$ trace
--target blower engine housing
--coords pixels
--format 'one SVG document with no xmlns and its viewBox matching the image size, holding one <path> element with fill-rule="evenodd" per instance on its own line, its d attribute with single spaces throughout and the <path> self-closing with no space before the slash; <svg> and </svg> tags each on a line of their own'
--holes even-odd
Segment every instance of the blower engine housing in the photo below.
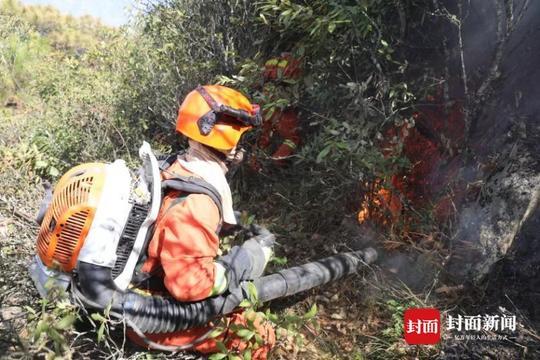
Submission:
<svg viewBox="0 0 540 360">
<path fill-rule="evenodd" d="M 71 273 L 80 261 L 111 269 L 117 286 L 121 289 L 126 289 L 131 279 L 149 230 L 156 218 L 161 200 L 159 167 L 156 159 L 149 146 L 146 142 L 139 151 L 143 165 L 139 170 L 138 176 L 133 176 L 123 160 L 119 159 L 111 163 L 89 163 L 76 166 L 63 175 L 55 187 L 52 198 L 42 219 L 37 241 L 37 255 L 30 271 L 36 285 L 42 294 L 46 293 L 45 282 L 52 278 L 66 287 Z"/>
<path fill-rule="evenodd" d="M 52 201 L 42 221 L 37 240 L 37 252 L 43 264 L 50 268 L 55 268 L 64 272 L 71 272 L 75 267 L 79 253 L 93 221 L 106 179 L 106 164 L 96 163 L 80 164 L 68 171 L 59 181 L 56 187 Z"/>
</svg>

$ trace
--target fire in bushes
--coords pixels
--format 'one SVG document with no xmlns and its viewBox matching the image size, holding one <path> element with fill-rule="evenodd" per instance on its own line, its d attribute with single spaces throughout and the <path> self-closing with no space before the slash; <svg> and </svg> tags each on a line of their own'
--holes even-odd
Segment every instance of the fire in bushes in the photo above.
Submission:
<svg viewBox="0 0 540 360">
<path fill-rule="evenodd" d="M 363 223 L 369 220 L 379 225 L 388 226 L 401 223 L 406 231 L 414 229 L 414 222 L 419 210 L 431 210 L 435 221 L 443 223 L 454 216 L 457 207 L 467 193 L 467 185 L 460 173 L 463 166 L 462 156 L 457 156 L 462 150 L 464 142 L 464 120 L 462 104 L 459 100 L 444 103 L 433 97 L 428 97 L 427 101 L 419 107 L 410 119 L 386 129 L 382 140 L 379 145 L 385 157 L 401 156 L 407 159 L 410 165 L 406 170 L 399 170 L 385 178 L 379 178 L 366 185 L 367 189 L 363 196 L 358 214 L 358 222 Z"/>
</svg>

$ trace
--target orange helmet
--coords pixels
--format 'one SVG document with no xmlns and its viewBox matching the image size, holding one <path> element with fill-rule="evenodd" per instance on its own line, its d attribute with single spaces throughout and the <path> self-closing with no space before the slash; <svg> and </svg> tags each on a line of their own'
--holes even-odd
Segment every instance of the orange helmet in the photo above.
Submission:
<svg viewBox="0 0 540 360">
<path fill-rule="evenodd" d="M 246 97 L 239 92 L 228 87 L 217 85 L 207 85 L 199 86 L 188 94 L 180 107 L 176 126 L 176 130 L 189 138 L 218 150 L 230 150 L 236 146 L 244 132 L 262 123 L 259 106 L 251 103 Z"/>
</svg>

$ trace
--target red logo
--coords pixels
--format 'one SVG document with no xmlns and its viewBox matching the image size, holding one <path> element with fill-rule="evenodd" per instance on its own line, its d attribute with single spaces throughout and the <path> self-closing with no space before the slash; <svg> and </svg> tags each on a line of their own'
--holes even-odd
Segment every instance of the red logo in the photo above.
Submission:
<svg viewBox="0 0 540 360">
<path fill-rule="evenodd" d="M 409 308 L 404 313 L 404 334 L 405 340 L 409 345 L 420 344 L 435 344 L 440 341 L 441 333 L 441 323 L 439 310 L 432 308 Z"/>
</svg>

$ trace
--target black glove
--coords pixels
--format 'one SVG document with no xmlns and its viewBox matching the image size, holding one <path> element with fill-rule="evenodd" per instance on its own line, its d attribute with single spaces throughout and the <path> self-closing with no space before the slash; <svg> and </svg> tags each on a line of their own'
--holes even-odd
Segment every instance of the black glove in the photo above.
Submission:
<svg viewBox="0 0 540 360">
<path fill-rule="evenodd" d="M 241 281 L 252 280 L 259 277 L 263 274 L 267 261 L 264 248 L 271 249 L 275 241 L 275 236 L 266 229 L 261 227 L 252 227 L 252 231 L 259 234 L 247 240 L 242 246 L 234 246 L 227 254 L 217 259 L 217 262 L 221 263 L 225 268 L 229 288 L 233 288 L 238 287 Z"/>
<path fill-rule="evenodd" d="M 251 232 L 254 236 L 247 241 L 254 239 L 261 245 L 259 246 L 265 247 L 274 248 L 273 247 L 275 243 L 275 235 L 270 232 L 267 228 L 254 224 L 253 223 L 250 227 Z"/>
<path fill-rule="evenodd" d="M 229 289 L 238 287 L 241 281 L 248 280 L 251 276 L 253 265 L 253 255 L 245 248 L 238 246 L 233 246 L 226 255 L 219 257 L 216 261 L 223 265 L 226 270 L 227 285 L 228 284 Z"/>
</svg>

